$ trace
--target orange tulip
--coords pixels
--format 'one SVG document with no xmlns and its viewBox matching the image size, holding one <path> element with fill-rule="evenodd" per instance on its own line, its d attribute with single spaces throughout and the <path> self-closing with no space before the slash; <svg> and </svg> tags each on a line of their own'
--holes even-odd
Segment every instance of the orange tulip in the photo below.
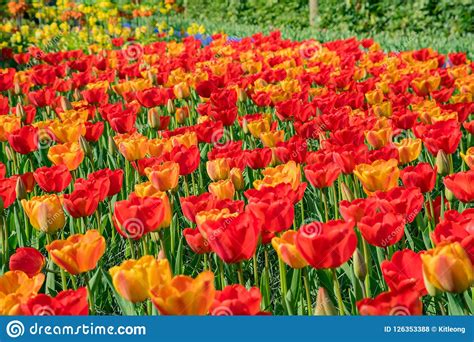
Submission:
<svg viewBox="0 0 474 342">
<path fill-rule="evenodd" d="M 286 264 L 295 269 L 299 269 L 309 265 L 299 252 L 296 247 L 296 241 L 297 231 L 292 230 L 288 230 L 281 235 L 281 237 L 274 237 L 271 242 L 273 247 L 276 251 L 280 259 L 286 263 Z"/>
<path fill-rule="evenodd" d="M 173 87 L 173 91 L 177 99 L 181 99 L 186 98 L 190 96 L 190 92 L 189 85 L 185 82 L 180 82 Z"/>
<path fill-rule="evenodd" d="M 235 194 L 235 189 L 233 184 L 231 180 L 229 179 L 225 179 L 227 180 L 223 180 L 211 183 L 208 188 L 210 193 L 212 193 L 216 198 L 221 199 L 233 199 L 233 198 Z"/>
<path fill-rule="evenodd" d="M 80 136 L 85 134 L 85 127 L 84 123 L 82 123 L 68 119 L 68 120 L 62 122 L 58 120 L 53 120 L 48 127 L 52 132 L 57 141 L 59 141 L 62 143 L 73 143 L 78 141 Z"/>
<path fill-rule="evenodd" d="M 206 169 L 209 176 L 213 181 L 224 180 L 228 178 L 229 177 L 230 169 L 229 159 L 227 158 L 218 158 L 216 159 L 207 161 L 206 165 Z"/>
<path fill-rule="evenodd" d="M 384 97 L 382 90 L 378 89 L 374 89 L 374 90 L 367 92 L 365 95 L 367 101 L 370 105 L 377 104 L 381 103 L 383 101 Z"/>
<path fill-rule="evenodd" d="M 171 151 L 172 149 L 172 144 L 170 140 L 166 139 L 160 139 L 156 138 L 158 139 L 150 139 L 148 142 L 148 149 L 151 156 L 155 157 L 159 157 L 163 155 L 163 154 Z"/>
<path fill-rule="evenodd" d="M 106 245 L 104 237 L 96 230 L 89 230 L 84 234 L 76 234 L 69 237 L 65 240 L 56 240 L 46 246 L 46 249 L 49 253 L 52 260 L 59 266 L 71 274 L 75 275 L 95 269 L 99 260 L 102 256 L 104 254 Z"/>
<path fill-rule="evenodd" d="M 279 131 L 264 132 L 260 134 L 260 138 L 262 142 L 265 147 L 274 147 L 280 142 L 284 141 L 284 133 L 286 133 L 282 130 L 277 130 Z"/>
<path fill-rule="evenodd" d="M 242 171 L 238 168 L 232 168 L 229 173 L 229 177 L 231 180 L 236 190 L 240 190 L 244 189 L 245 185 L 244 179 L 242 173 Z"/>
<path fill-rule="evenodd" d="M 118 139 L 118 144 L 115 136 L 114 140 L 118 146 L 118 148 L 122 155 L 129 161 L 135 161 L 141 159 L 143 159 L 148 151 L 148 141 L 146 137 L 139 134 L 134 134 L 122 139 Z"/>
<path fill-rule="evenodd" d="M 276 166 L 277 167 L 268 167 L 262 171 L 264 178 L 263 180 L 258 180 L 254 181 L 254 187 L 258 190 L 264 186 L 271 186 L 273 187 L 281 183 L 287 183 L 291 185 L 293 190 L 297 190 L 301 182 L 301 171 L 300 166 L 293 161 L 289 161 L 288 163 Z"/>
<path fill-rule="evenodd" d="M 158 190 L 153 186 L 151 182 L 144 182 L 142 183 L 136 184 L 134 190 L 135 194 L 139 197 L 155 197 L 159 198 L 163 201 L 164 213 L 164 217 L 162 222 L 158 228 L 162 228 L 169 227 L 172 219 L 172 214 L 170 202 L 167 193 Z"/>
<path fill-rule="evenodd" d="M 187 147 L 188 148 L 194 145 L 197 146 L 198 144 L 197 134 L 194 132 L 188 132 L 186 133 L 174 136 L 170 138 L 173 147 L 179 145 L 183 145 Z"/>
<path fill-rule="evenodd" d="M 162 315 L 203 315 L 207 314 L 215 296 L 214 277 L 213 273 L 209 271 L 201 272 L 195 279 L 188 276 L 180 275 L 173 278 L 170 282 L 158 285 L 150 291 L 152 301 Z"/>
<path fill-rule="evenodd" d="M 474 147 L 470 147 L 466 152 L 466 154 L 460 153 L 460 155 L 466 164 L 470 169 L 470 170 L 474 170 Z"/>
<path fill-rule="evenodd" d="M 54 194 L 50 195 L 46 195 L 33 197 L 29 200 L 23 199 L 21 201 L 22 206 L 32 225 L 35 229 L 51 234 L 63 228 L 65 224 L 65 216 L 60 197 Z"/>
<path fill-rule="evenodd" d="M 127 300 L 135 303 L 145 301 L 149 296 L 149 290 L 157 286 L 163 285 L 171 281 L 172 277 L 171 269 L 169 265 L 168 260 L 164 259 L 158 260 L 150 255 L 146 255 L 137 260 L 131 259 L 125 261 L 118 266 L 113 267 L 108 271 L 111 275 L 114 287 L 119 294 Z"/>
<path fill-rule="evenodd" d="M 244 130 L 246 127 L 253 137 L 258 138 L 263 133 L 269 132 L 270 130 L 270 121 L 265 118 L 261 118 L 263 119 L 254 120 L 246 123 Z"/>
<path fill-rule="evenodd" d="M 32 296 L 36 295 L 43 283 L 45 278 L 44 274 L 41 273 L 29 278 L 27 274 L 22 271 L 9 271 L 0 276 L 0 315 L 18 315 L 20 312 L 20 305 L 24 303 Z"/>
<path fill-rule="evenodd" d="M 49 160 L 51 160 L 54 165 L 59 165 L 63 164 L 71 171 L 77 169 L 82 162 L 84 158 L 84 152 L 80 147 L 79 143 L 76 142 L 72 143 L 68 143 L 56 145 L 51 147 L 48 152 L 47 156 Z"/>
<path fill-rule="evenodd" d="M 145 172 L 148 178 L 154 187 L 158 190 L 162 191 L 166 191 L 171 190 L 177 187 L 179 179 L 179 175 L 180 169 L 179 164 L 171 161 L 167 161 L 159 165 L 155 165 L 151 167 L 146 168 Z"/>
<path fill-rule="evenodd" d="M 404 164 L 408 163 L 417 159 L 421 152 L 422 147 L 422 143 L 421 139 L 416 139 L 406 138 L 398 142 L 394 143 L 397 148 L 399 152 L 399 157 L 400 163 Z"/>
<path fill-rule="evenodd" d="M 444 292 L 449 292 L 460 293 L 470 288 L 474 283 L 474 271 L 473 266 L 466 252 L 459 242 L 452 243 L 443 243 L 421 255 L 423 266 L 423 273 L 426 286 L 429 291 L 434 288 Z"/>
<path fill-rule="evenodd" d="M 21 121 L 20 117 L 13 115 L 0 115 L 0 141 L 7 141 L 8 139 L 8 135 L 12 132 L 20 128 L 21 126 Z"/>
<path fill-rule="evenodd" d="M 363 186 L 366 193 L 370 194 L 376 191 L 387 191 L 397 186 L 400 171 L 397 165 L 398 161 L 395 159 L 391 159 L 387 161 L 383 160 L 377 160 L 370 164 L 360 164 L 355 167 L 354 171 L 354 175 L 359 179 Z"/>
<path fill-rule="evenodd" d="M 368 143 L 375 149 L 379 149 L 386 145 L 391 141 L 392 137 L 392 128 L 390 127 L 385 127 L 387 128 L 383 128 L 374 130 L 370 130 L 365 133 L 366 138 Z"/>
</svg>

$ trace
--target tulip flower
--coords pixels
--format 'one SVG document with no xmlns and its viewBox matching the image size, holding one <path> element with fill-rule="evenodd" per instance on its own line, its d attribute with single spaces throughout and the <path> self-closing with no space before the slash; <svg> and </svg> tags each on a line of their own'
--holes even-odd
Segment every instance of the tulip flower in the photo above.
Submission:
<svg viewBox="0 0 474 342">
<path fill-rule="evenodd" d="M 18 116 L 12 115 L 0 115 L 0 141 L 7 141 L 10 134 L 13 132 L 17 131 L 21 126 L 21 120 Z"/>
<path fill-rule="evenodd" d="M 380 247 L 388 247 L 400 241 L 404 234 L 405 221 L 402 215 L 389 212 L 388 213 L 382 212 L 376 213 L 378 214 L 363 217 L 358 224 L 358 227 L 363 237 L 369 244 Z"/>
<path fill-rule="evenodd" d="M 79 143 L 67 143 L 63 144 L 52 146 L 49 150 L 47 155 L 49 160 L 55 165 L 64 165 L 71 171 L 77 169 L 82 162 L 84 158 L 84 152 L 80 147 Z"/>
<path fill-rule="evenodd" d="M 427 163 L 420 163 L 415 166 L 410 166 L 403 169 L 400 174 L 403 184 L 407 187 L 418 187 L 422 193 L 432 192 L 436 182 L 437 167 L 433 168 Z"/>
<path fill-rule="evenodd" d="M 71 183 L 72 177 L 70 172 L 66 165 L 60 165 L 48 167 L 45 166 L 38 168 L 34 171 L 33 175 L 36 182 L 43 191 L 48 192 L 61 192 Z"/>
<path fill-rule="evenodd" d="M 22 199 L 21 202 L 23 208 L 30 221 L 31 225 L 36 229 L 51 234 L 63 228 L 65 224 L 65 217 L 60 198 L 56 195 L 45 195 L 33 197 L 30 200 Z"/>
<path fill-rule="evenodd" d="M 366 132 L 366 137 L 367 141 L 373 148 L 378 149 L 383 148 L 381 147 L 385 146 L 391 141 L 392 137 L 392 128 L 390 127 L 386 127 L 382 128 L 373 130 L 370 130 Z"/>
<path fill-rule="evenodd" d="M 107 179 L 107 183 L 109 184 L 108 190 L 106 194 L 107 198 L 113 196 L 119 193 L 122 187 L 123 181 L 123 177 L 124 173 L 122 169 L 112 170 L 105 168 L 105 169 L 99 170 L 88 175 L 88 180 L 96 180 Z M 101 194 L 101 198 L 104 196 Z"/>
<path fill-rule="evenodd" d="M 474 170 L 469 171 L 456 173 L 445 177 L 443 181 L 446 188 L 450 190 L 458 200 L 465 203 L 469 203 L 474 201 Z"/>
<path fill-rule="evenodd" d="M 88 315 L 89 311 L 88 304 L 88 295 L 87 290 L 84 286 L 76 290 L 66 290 L 60 292 L 54 297 L 44 294 L 39 294 L 30 298 L 26 303 L 22 304 L 20 310 L 22 315 L 47 316 L 81 316 Z"/>
<path fill-rule="evenodd" d="M 271 242 L 273 247 L 277 253 L 280 259 L 282 259 L 286 264 L 292 268 L 297 269 L 303 268 L 308 265 L 308 264 L 298 250 L 296 246 L 296 241 L 297 231 L 290 230 L 285 232 L 279 237 L 274 237 Z"/>
<path fill-rule="evenodd" d="M 133 194 L 129 199 L 115 202 L 113 217 L 115 227 L 120 234 L 126 238 L 131 238 L 137 240 L 141 238 L 145 234 L 157 230 L 160 226 L 165 217 L 165 209 L 162 199 L 154 197 L 139 197 Z"/>
<path fill-rule="evenodd" d="M 64 207 L 69 214 L 74 218 L 87 217 L 92 215 L 97 209 L 99 202 L 99 197 L 97 197 L 93 189 L 76 189 L 71 194 L 67 194 L 63 196 L 63 203 Z"/>
<path fill-rule="evenodd" d="M 16 270 L 14 271 L 9 271 L 0 276 L 0 315 L 18 315 L 20 312 L 20 306 L 28 300 L 32 296 L 36 295 L 40 289 L 46 277 L 41 273 L 29 278 L 27 274 L 22 271 Z"/>
<path fill-rule="evenodd" d="M 445 292 L 461 293 L 470 288 L 474 283 L 474 268 L 466 252 L 463 248 L 460 243 L 456 242 L 451 243 L 447 242 L 439 244 L 436 248 L 429 250 L 421 255 L 423 266 L 423 273 L 426 287 L 430 293 L 432 288 Z"/>
<path fill-rule="evenodd" d="M 214 281 L 214 275 L 211 271 L 206 271 L 201 273 L 194 279 L 188 276 L 180 275 L 176 276 L 170 281 L 156 286 L 150 290 L 151 299 L 153 303 L 162 315 L 204 315 L 208 313 L 214 299 L 215 294 Z"/>
<path fill-rule="evenodd" d="M 145 172 L 152 185 L 159 191 L 167 191 L 175 189 L 178 185 L 180 170 L 179 164 L 171 161 L 158 165 L 154 165 L 145 169 Z"/>
<path fill-rule="evenodd" d="M 69 236 L 66 240 L 56 240 L 46 246 L 46 249 L 54 263 L 71 274 L 75 275 L 93 270 L 97 267 L 97 263 L 104 253 L 106 246 L 104 237 L 96 230 L 89 230 L 84 234 L 77 234 Z"/>
<path fill-rule="evenodd" d="M 9 269 L 12 271 L 22 271 L 29 276 L 28 277 L 32 278 L 41 272 L 45 264 L 45 258 L 37 249 L 30 247 L 21 247 L 17 248 L 14 254 L 10 256 L 9 265 Z"/>
<path fill-rule="evenodd" d="M 421 152 L 422 146 L 422 141 L 419 139 L 414 139 L 406 138 L 394 143 L 398 150 L 399 154 L 399 159 L 401 164 L 406 164 L 413 161 L 417 159 Z"/>
<path fill-rule="evenodd" d="M 398 162 L 394 158 L 387 161 L 383 160 L 377 160 L 370 164 L 361 164 L 357 165 L 354 171 L 354 175 L 359 179 L 367 193 L 371 193 L 378 190 L 383 191 L 389 190 L 397 185 L 400 172 L 397 166 Z"/>
<path fill-rule="evenodd" d="M 136 184 L 134 194 L 138 197 L 153 197 L 161 199 L 164 207 L 164 217 L 161 223 L 158 228 L 162 228 L 169 227 L 171 223 L 172 215 L 172 210 L 168 196 L 166 192 L 159 191 L 149 182 L 143 182 L 145 183 Z"/>
<path fill-rule="evenodd" d="M 143 136 L 139 135 L 132 135 L 121 140 L 115 139 L 118 137 L 114 137 L 120 153 L 124 156 L 126 160 L 131 161 L 135 161 L 144 158 L 148 150 L 148 145 L 147 138 Z"/>
<path fill-rule="evenodd" d="M 470 147 L 466 152 L 464 155 L 464 153 L 460 153 L 460 155 L 470 170 L 474 170 L 474 147 Z"/>
<path fill-rule="evenodd" d="M 357 306 L 358 310 L 361 315 L 386 315 L 397 316 L 420 315 L 422 314 L 423 305 L 420 299 L 420 293 L 408 285 L 396 291 L 383 292 L 373 299 L 367 298 L 357 302 Z"/>
<path fill-rule="evenodd" d="M 226 179 L 226 180 L 217 181 L 217 182 L 210 183 L 208 188 L 210 193 L 214 195 L 214 197 L 215 197 L 222 200 L 227 199 L 233 199 L 233 198 L 235 194 L 235 188 L 231 180 L 230 179 Z"/>
<path fill-rule="evenodd" d="M 253 287 L 248 290 L 242 285 L 236 284 L 238 285 L 229 285 L 220 291 L 216 291 L 215 298 L 209 310 L 210 314 L 214 316 L 251 315 L 257 315 L 261 314 L 260 306 L 262 298 L 259 288 Z"/>
<path fill-rule="evenodd" d="M 223 180 L 227 179 L 229 177 L 230 169 L 229 160 L 226 158 L 220 158 L 216 159 L 207 161 L 206 165 L 206 169 L 208 174 L 212 181 L 216 181 Z"/>
<path fill-rule="evenodd" d="M 398 251 L 394 253 L 390 261 L 386 260 L 381 263 L 381 269 L 385 280 L 392 291 L 398 291 L 408 284 L 412 284 L 414 289 L 422 295 L 426 295 L 427 293 L 423 279 L 421 253 L 417 253 L 409 249 L 403 249 L 405 250 Z"/>
<path fill-rule="evenodd" d="M 355 251 L 357 244 L 357 237 L 353 228 L 354 223 L 352 221 L 346 222 L 339 220 L 334 220 L 326 223 L 314 222 L 301 226 L 296 237 L 296 247 L 306 261 L 313 267 L 317 269 L 330 268 L 337 268 L 349 260 Z"/>
<path fill-rule="evenodd" d="M 30 126 L 25 126 L 10 133 L 8 137 L 8 141 L 13 150 L 21 154 L 27 154 L 34 151 L 38 150 L 38 135 L 37 128 Z"/>
<path fill-rule="evenodd" d="M 16 191 L 17 178 L 13 177 L 9 177 L 11 178 L 6 178 L 0 179 L 0 199 L 2 200 L 2 204 L 3 208 L 7 208 L 15 202 L 17 196 Z"/>
<path fill-rule="evenodd" d="M 338 166 L 334 163 L 329 163 L 325 164 L 321 163 L 322 164 L 311 164 L 305 167 L 304 170 L 306 177 L 310 183 L 316 188 L 320 189 L 332 186 L 334 182 L 338 177 L 341 172 Z"/>
<path fill-rule="evenodd" d="M 206 220 L 199 228 L 203 234 L 207 239 L 212 250 L 226 263 L 236 263 L 241 261 L 250 259 L 255 253 L 260 233 L 260 223 L 250 214 L 245 212 L 231 217 L 223 217 L 216 220 Z"/>
<path fill-rule="evenodd" d="M 157 286 L 163 285 L 171 281 L 172 275 L 170 266 L 166 259 L 157 260 L 152 255 L 146 255 L 137 260 L 131 259 L 125 261 L 118 266 L 112 267 L 109 271 L 112 278 L 113 284 L 117 292 L 125 299 L 134 303 L 141 302 L 150 297 L 149 291 Z"/>
<path fill-rule="evenodd" d="M 183 235 L 187 243 L 194 253 L 199 254 L 205 254 L 211 252 L 211 250 L 210 246 L 208 242 L 202 235 L 199 229 L 187 228 L 186 227 L 183 231 Z"/>
</svg>

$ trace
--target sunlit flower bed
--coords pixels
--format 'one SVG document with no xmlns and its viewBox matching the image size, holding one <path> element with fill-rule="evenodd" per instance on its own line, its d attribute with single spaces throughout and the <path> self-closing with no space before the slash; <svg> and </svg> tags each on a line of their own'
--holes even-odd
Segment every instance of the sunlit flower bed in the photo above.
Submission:
<svg viewBox="0 0 474 342">
<path fill-rule="evenodd" d="M 233 40 L 220 33 L 207 38 L 207 46 L 193 36 L 177 41 L 142 42 L 116 36 L 107 50 L 100 47 L 94 53 L 75 50 L 48 53 L 36 47 L 13 55 L 15 67 L 0 71 L 0 155 L 1 239 L 0 314 L 45 315 L 128 314 L 159 315 L 466 315 L 474 313 L 474 208 L 474 175 L 473 66 L 464 53 L 440 54 L 430 49 L 385 54 L 374 41 L 350 39 L 328 42 L 283 40 L 278 32 Z"/>
</svg>

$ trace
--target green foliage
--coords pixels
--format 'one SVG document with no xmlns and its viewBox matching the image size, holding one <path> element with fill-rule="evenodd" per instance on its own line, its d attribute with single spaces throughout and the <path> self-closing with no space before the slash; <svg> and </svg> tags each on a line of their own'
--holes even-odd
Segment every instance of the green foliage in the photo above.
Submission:
<svg viewBox="0 0 474 342">
<path fill-rule="evenodd" d="M 339 31 L 370 32 L 395 31 L 404 30 L 416 32 L 422 32 L 428 29 L 435 30 L 443 35 L 474 32 L 474 2 L 467 0 L 368 0 L 318 0 L 317 28 Z M 280 27 L 304 28 L 309 26 L 309 11 L 308 0 L 218 0 L 186 1 L 182 0 L 188 15 L 197 19 L 223 20 L 229 23 L 247 24 Z"/>
</svg>

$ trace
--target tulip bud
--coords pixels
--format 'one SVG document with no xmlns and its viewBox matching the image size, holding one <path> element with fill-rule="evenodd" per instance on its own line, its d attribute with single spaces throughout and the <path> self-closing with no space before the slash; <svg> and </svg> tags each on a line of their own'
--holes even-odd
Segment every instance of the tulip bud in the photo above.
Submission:
<svg viewBox="0 0 474 342">
<path fill-rule="evenodd" d="M 18 81 L 15 81 L 14 84 L 14 91 L 15 95 L 18 95 L 22 93 L 21 87 Z"/>
<path fill-rule="evenodd" d="M 148 121 L 148 125 L 152 128 L 156 129 L 160 127 L 160 117 L 161 113 L 159 112 L 161 111 L 160 109 L 155 107 L 148 110 L 147 117 Z"/>
<path fill-rule="evenodd" d="M 112 136 L 109 136 L 108 139 L 108 150 L 109 154 L 113 155 L 118 152 L 118 150 L 117 146 L 114 141 Z"/>
<path fill-rule="evenodd" d="M 239 88 L 237 88 L 238 101 L 243 102 L 247 99 L 247 94 L 243 89 Z"/>
<path fill-rule="evenodd" d="M 448 201 L 451 202 L 454 200 L 454 196 L 453 192 L 446 187 L 445 188 L 445 196 Z"/>
<path fill-rule="evenodd" d="M 147 73 L 147 77 L 151 82 L 152 84 L 156 84 L 156 74 L 153 73 L 149 70 Z"/>
<path fill-rule="evenodd" d="M 5 153 L 8 160 L 11 161 L 15 159 L 15 154 L 11 147 L 9 146 L 11 145 L 5 145 Z"/>
<path fill-rule="evenodd" d="M 446 154 L 443 150 L 439 150 L 436 157 L 436 163 L 438 174 L 443 175 L 443 176 L 449 174 L 449 163 L 448 158 Z"/>
<path fill-rule="evenodd" d="M 87 141 L 83 136 L 80 136 L 79 139 L 79 143 L 81 148 L 86 156 L 88 156 L 88 158 L 92 158 L 92 150 L 89 143 Z"/>
<path fill-rule="evenodd" d="M 61 99 L 61 106 L 64 111 L 72 110 L 73 108 L 72 104 L 70 102 L 66 97 L 62 96 Z"/>
<path fill-rule="evenodd" d="M 82 100 L 82 96 L 78 88 L 77 87 L 74 91 L 73 98 L 74 96 L 75 101 L 80 101 Z"/>
<path fill-rule="evenodd" d="M 26 198 L 27 197 L 27 193 L 25 185 L 20 176 L 17 178 L 16 189 L 16 196 L 19 201 Z"/>
<path fill-rule="evenodd" d="M 244 134 L 248 134 L 249 132 L 248 126 L 248 122 L 247 119 L 244 118 L 242 122 L 242 129 L 244 133 Z"/>
<path fill-rule="evenodd" d="M 317 296 L 315 312 L 315 315 L 324 316 L 330 316 L 337 315 L 338 313 L 329 296 L 326 289 L 323 287 L 319 287 Z"/>
<path fill-rule="evenodd" d="M 341 182 L 340 187 L 341 185 L 342 199 L 351 202 L 354 200 L 354 196 L 352 192 L 348 186 L 345 183 Z"/>
<path fill-rule="evenodd" d="M 232 168 L 230 171 L 229 176 L 236 190 L 241 190 L 244 188 L 245 184 L 243 176 L 241 170 L 238 168 Z"/>
<path fill-rule="evenodd" d="M 157 257 L 158 260 L 165 260 L 166 258 L 166 257 L 165 253 L 163 249 L 160 249 L 160 250 Z"/>
<path fill-rule="evenodd" d="M 180 107 L 176 109 L 175 118 L 176 116 L 176 121 L 180 124 L 184 123 L 185 119 L 189 117 L 189 111 L 188 107 Z"/>
<path fill-rule="evenodd" d="M 19 101 L 16 106 L 16 115 L 21 118 L 21 121 L 24 122 L 25 122 L 26 118 L 26 114 L 22 105 Z"/>
<path fill-rule="evenodd" d="M 176 110 L 175 107 L 174 103 L 172 99 L 168 99 L 166 107 L 167 107 L 167 110 L 169 114 L 173 114 L 175 111 Z"/>
<path fill-rule="evenodd" d="M 362 281 L 364 281 L 367 275 L 367 269 L 365 261 L 359 249 L 357 249 L 353 257 L 353 266 L 355 275 Z"/>
</svg>

